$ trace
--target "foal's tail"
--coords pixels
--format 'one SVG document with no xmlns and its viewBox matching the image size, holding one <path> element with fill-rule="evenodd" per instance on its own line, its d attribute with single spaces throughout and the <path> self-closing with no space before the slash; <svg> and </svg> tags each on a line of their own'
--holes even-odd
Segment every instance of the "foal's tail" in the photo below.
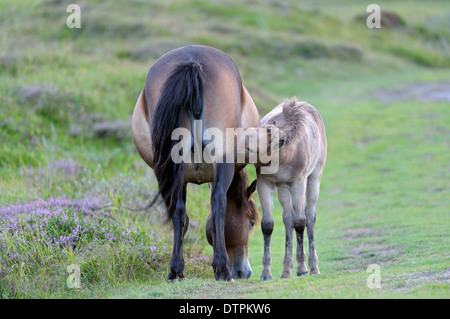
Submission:
<svg viewBox="0 0 450 319">
<path fill-rule="evenodd" d="M 154 156 L 154 169 L 159 185 L 159 194 L 161 194 L 167 207 L 168 218 L 171 220 L 176 207 L 177 201 L 182 195 L 184 180 L 184 163 L 174 163 L 171 157 L 171 152 L 172 148 L 178 141 L 171 139 L 172 131 L 180 126 L 184 115 L 188 117 L 190 123 L 201 118 L 204 104 L 203 97 L 203 90 L 202 67 L 200 63 L 196 62 L 183 62 L 178 65 L 164 84 L 160 98 L 157 104 L 153 120 L 151 134 Z"/>
</svg>

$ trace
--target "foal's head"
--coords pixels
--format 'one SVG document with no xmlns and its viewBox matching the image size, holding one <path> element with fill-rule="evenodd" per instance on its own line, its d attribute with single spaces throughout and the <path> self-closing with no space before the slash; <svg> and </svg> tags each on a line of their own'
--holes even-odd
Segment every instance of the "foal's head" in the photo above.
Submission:
<svg viewBox="0 0 450 319">
<path fill-rule="evenodd" d="M 260 127 L 252 127 L 244 129 L 237 135 L 237 158 L 245 158 L 245 163 L 255 163 L 259 164 L 264 160 L 268 160 L 272 157 L 277 155 L 280 147 L 290 144 L 298 138 L 304 124 L 303 106 L 307 103 L 298 101 L 296 97 L 287 99 L 277 106 L 262 119 Z"/>
<path fill-rule="evenodd" d="M 266 163 L 273 156 L 275 156 L 281 146 L 283 146 L 285 137 L 283 131 L 273 124 L 264 124 L 260 126 L 244 129 L 242 133 L 237 136 L 237 154 L 238 162 L 245 159 L 245 163 L 250 163 L 257 164 L 262 162 Z"/>
<path fill-rule="evenodd" d="M 259 219 L 259 214 L 256 205 L 251 197 L 256 188 L 256 180 L 249 187 L 248 182 L 248 174 L 245 167 L 235 174 L 235 175 L 227 193 L 227 205 L 225 219 L 225 242 L 228 255 L 228 263 L 232 272 L 233 278 L 250 278 L 252 271 L 248 258 L 248 241 L 250 233 L 254 225 Z M 213 222 L 211 214 L 209 214 L 206 226 L 206 233 L 209 244 L 213 245 L 212 233 L 213 229 Z"/>
</svg>

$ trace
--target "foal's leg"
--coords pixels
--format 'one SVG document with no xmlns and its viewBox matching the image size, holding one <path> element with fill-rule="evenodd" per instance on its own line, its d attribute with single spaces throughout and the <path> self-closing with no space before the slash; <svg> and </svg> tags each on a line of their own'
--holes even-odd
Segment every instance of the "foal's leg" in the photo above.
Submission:
<svg viewBox="0 0 450 319">
<path fill-rule="evenodd" d="M 189 225 L 189 218 L 187 217 L 185 204 L 186 198 L 186 183 L 183 188 L 182 194 L 182 198 L 178 199 L 176 207 L 172 217 L 172 221 L 174 229 L 174 240 L 173 251 L 169 267 L 170 271 L 168 275 L 168 281 L 172 281 L 178 278 L 183 279 L 184 277 L 183 272 L 184 268 L 183 245 L 184 237 Z"/>
<path fill-rule="evenodd" d="M 302 177 L 292 185 L 290 190 L 292 198 L 293 212 L 293 222 L 296 233 L 297 239 L 297 251 L 296 255 L 297 263 L 297 275 L 300 276 L 304 275 L 308 273 L 305 262 L 305 254 L 303 244 L 303 240 L 304 230 L 306 226 L 306 220 L 304 204 L 305 200 L 306 182 L 306 177 Z"/>
<path fill-rule="evenodd" d="M 263 280 L 270 280 L 272 276 L 270 267 L 271 265 L 270 246 L 271 236 L 274 227 L 274 223 L 272 215 L 273 203 L 273 193 L 275 189 L 275 184 L 265 180 L 262 176 L 258 176 L 257 181 L 257 188 L 262 210 L 263 216 L 261 222 L 261 227 L 264 239 L 264 251 L 262 259 L 262 263 L 263 267 L 260 278 Z"/>
<path fill-rule="evenodd" d="M 310 274 L 320 274 L 318 266 L 318 257 L 316 253 L 314 239 L 314 229 L 316 218 L 316 206 L 317 200 L 319 196 L 321 176 L 322 174 L 317 172 L 313 172 L 308 178 L 306 193 L 306 206 L 305 210 L 306 214 L 306 221 L 309 245 L 309 251 L 308 262 L 310 269 Z"/>
<path fill-rule="evenodd" d="M 235 169 L 234 163 L 214 163 L 214 182 L 212 186 L 211 197 L 212 232 L 214 253 L 212 265 L 215 273 L 216 280 L 221 280 L 232 281 L 232 274 L 228 266 L 228 255 L 226 249 L 225 242 L 224 225 L 227 202 L 226 194 L 233 178 Z"/>
<path fill-rule="evenodd" d="M 282 185 L 277 187 L 278 198 L 282 206 L 283 210 L 283 222 L 285 226 L 285 253 L 283 261 L 283 270 L 281 278 L 291 278 L 292 274 L 293 262 L 292 252 L 293 248 L 292 240 L 293 228 L 293 210 L 291 198 L 291 194 L 287 185 Z"/>
</svg>

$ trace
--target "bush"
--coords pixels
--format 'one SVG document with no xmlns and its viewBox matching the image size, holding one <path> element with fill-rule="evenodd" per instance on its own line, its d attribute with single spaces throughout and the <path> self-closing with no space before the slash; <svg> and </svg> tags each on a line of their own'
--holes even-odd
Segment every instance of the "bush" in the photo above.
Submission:
<svg viewBox="0 0 450 319">
<path fill-rule="evenodd" d="M 59 295 L 69 289 L 66 282 L 69 275 L 66 268 L 72 264 L 80 266 L 82 293 L 89 293 L 89 287 L 96 283 L 110 284 L 125 283 L 131 281 L 147 281 L 152 278 L 160 278 L 167 269 L 171 254 L 171 249 L 161 241 L 150 239 L 144 231 L 131 230 L 123 227 L 115 220 L 113 214 L 98 208 L 96 201 L 76 201 L 63 198 L 51 198 L 46 201 L 41 200 L 25 204 L 11 205 L 0 208 L 0 293 L 5 297 L 49 297 L 55 294 Z M 209 258 L 201 255 L 201 249 L 186 247 L 186 271 L 202 276 L 211 268 Z"/>
</svg>

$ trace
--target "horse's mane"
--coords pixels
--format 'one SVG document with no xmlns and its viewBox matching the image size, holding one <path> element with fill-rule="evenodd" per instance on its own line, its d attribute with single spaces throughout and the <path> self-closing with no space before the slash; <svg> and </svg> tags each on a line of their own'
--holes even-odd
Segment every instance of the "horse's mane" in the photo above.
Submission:
<svg viewBox="0 0 450 319">
<path fill-rule="evenodd" d="M 292 97 L 294 98 L 285 99 L 282 106 L 282 112 L 279 113 L 270 118 L 265 124 L 268 125 L 272 124 L 281 130 L 284 134 L 284 144 L 287 145 L 291 143 L 296 140 L 301 131 L 303 124 L 303 118 L 302 107 L 306 102 L 299 102 L 296 97 Z"/>
<path fill-rule="evenodd" d="M 255 223 L 259 221 L 259 213 L 255 204 L 249 200 L 247 190 L 249 186 L 248 181 L 249 176 L 246 168 L 245 167 L 236 172 L 227 193 L 227 199 L 231 198 L 237 202 L 241 207 L 244 206 L 246 212 L 249 219 L 254 221 Z"/>
</svg>

